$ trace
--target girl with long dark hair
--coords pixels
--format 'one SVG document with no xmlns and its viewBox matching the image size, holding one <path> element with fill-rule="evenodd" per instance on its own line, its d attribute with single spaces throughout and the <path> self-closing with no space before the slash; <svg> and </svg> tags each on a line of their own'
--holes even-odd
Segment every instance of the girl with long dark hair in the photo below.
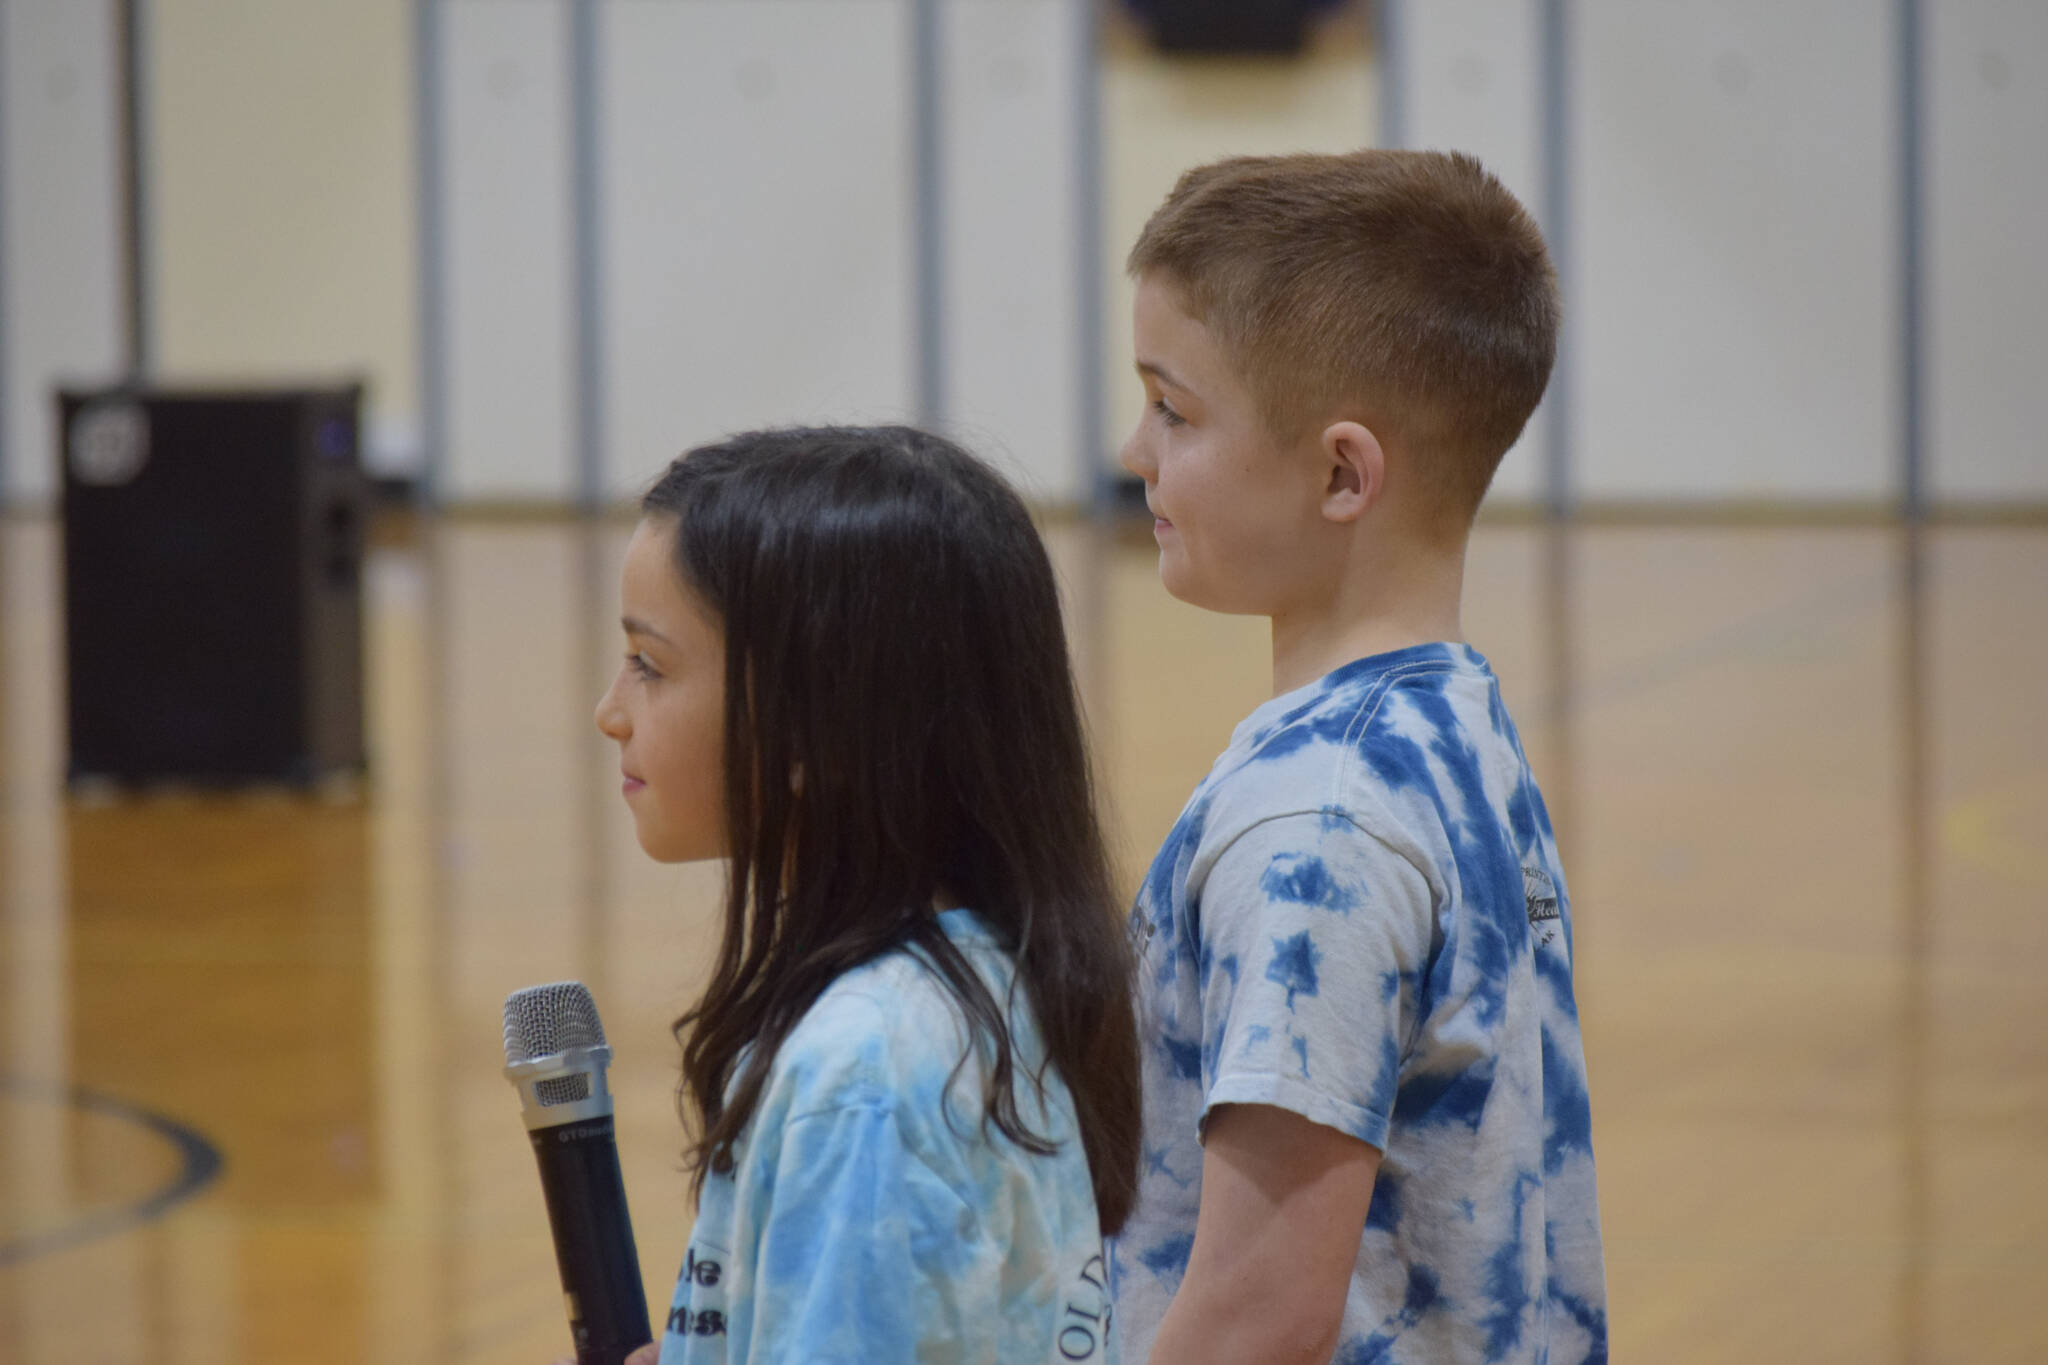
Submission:
<svg viewBox="0 0 2048 1365">
<path fill-rule="evenodd" d="M 643 850 L 660 860 L 727 859 L 724 934 L 705 994 L 676 1024 L 699 1210 L 660 1350 L 662 1365 L 716 1361 L 1051 1361 L 1111 1359 L 1100 1237 L 1121 1227 L 1133 1201 L 1139 1152 L 1138 1065 L 1126 943 L 1098 826 L 1053 571 L 1022 503 L 996 475 L 952 444 L 919 430 L 829 428 L 743 434 L 678 458 L 645 497 L 621 578 L 627 662 L 597 709 L 598 727 L 620 746 L 626 796 Z"/>
</svg>

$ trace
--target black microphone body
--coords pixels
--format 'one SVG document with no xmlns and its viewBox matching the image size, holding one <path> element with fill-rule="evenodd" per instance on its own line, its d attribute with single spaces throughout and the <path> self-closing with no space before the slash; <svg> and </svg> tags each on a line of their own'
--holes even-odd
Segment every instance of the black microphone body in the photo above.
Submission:
<svg viewBox="0 0 2048 1365">
<path fill-rule="evenodd" d="M 610 1053 L 587 988 L 573 982 L 527 988 L 508 998 L 505 1009 L 506 1074 L 522 1095 L 524 1116 L 538 1166 L 578 1365 L 620 1365 L 631 1352 L 653 1340 L 617 1150 L 611 1097 L 605 1080 Z"/>
<path fill-rule="evenodd" d="M 530 1131 L 550 1222 L 578 1365 L 618 1365 L 634 1350 L 653 1339 L 615 1141 L 614 1120 L 608 1115 Z"/>
</svg>

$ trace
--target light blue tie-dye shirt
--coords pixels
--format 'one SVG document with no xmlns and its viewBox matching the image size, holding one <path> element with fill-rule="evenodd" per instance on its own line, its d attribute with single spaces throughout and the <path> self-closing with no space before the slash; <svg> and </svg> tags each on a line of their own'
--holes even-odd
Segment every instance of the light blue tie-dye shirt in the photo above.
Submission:
<svg viewBox="0 0 2048 1365">
<path fill-rule="evenodd" d="M 1343 1316 L 1336 1365 L 1489 1361 L 1575 1365 L 1606 1360 L 1605 1291 L 1583 1056 L 1573 992 L 1569 905 L 1547 814 L 1489 666 L 1468 646 L 1431 644 L 1357 661 L 1255 710 L 1197 789 L 1151 868 L 1132 919 L 1142 947 L 1145 1137 L 1138 1208 L 1110 1250 L 1116 1325 L 1125 1360 L 1142 1365 L 1188 1265 L 1201 1193 L 1201 1126 L 1213 1105 L 1274 1104 L 1359 1138 L 1384 1152 Z"/>
<path fill-rule="evenodd" d="M 779 1049 L 758 1107 L 735 1148 L 733 1173 L 708 1175 L 662 1342 L 661 1365 L 937 1361 L 1021 1365 L 1064 1361 L 1115 1362 L 1098 1216 L 1070 1093 L 1055 1071 L 1048 1071 L 1043 1105 L 1023 1075 L 1036 1070 L 1044 1050 L 1022 991 L 1011 997 L 1012 962 L 967 910 L 948 910 L 939 921 L 1000 1002 L 1012 1000 L 1009 1023 L 1019 1054 L 1018 1112 L 1032 1132 L 1058 1140 L 1057 1153 L 1034 1156 L 984 1126 L 984 1066 L 959 1067 L 967 1037 L 959 1008 L 931 968 L 912 952 L 894 952 L 843 975 L 820 996 Z"/>
</svg>

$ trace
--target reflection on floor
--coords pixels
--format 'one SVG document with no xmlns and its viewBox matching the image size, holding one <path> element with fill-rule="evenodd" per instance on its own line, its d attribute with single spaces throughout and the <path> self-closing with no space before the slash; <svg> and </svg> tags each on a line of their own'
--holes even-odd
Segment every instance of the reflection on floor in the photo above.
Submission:
<svg viewBox="0 0 2048 1365">
<path fill-rule="evenodd" d="M 616 1048 L 621 1135 L 651 1301 L 665 1304 L 690 1217 L 674 1112 L 671 1019 L 689 998 L 715 932 L 713 875 L 653 867 L 637 853 L 590 710 L 613 665 L 613 581 L 627 528 L 617 523 L 429 522 L 386 539 L 367 577 L 374 777 L 366 800 L 326 802 L 268 792 L 63 803 L 58 538 L 45 522 L 0 520 L 0 1355 L 9 1360 L 539 1362 L 567 1349 L 538 1190 L 498 1053 L 499 1007 L 511 988 L 572 975 L 592 984 Z M 1500 674 L 1559 825 L 1573 892 L 1618 1354 L 1657 1362 L 2048 1360 L 2048 929 L 2048 722 L 2048 531 L 2036 528 L 1488 527 L 1475 542 L 1465 626 Z M 1238 718 L 1266 694 L 1266 643 L 1257 621 L 1209 617 L 1163 597 L 1146 538 L 1064 524 L 1052 527 L 1124 878 L 1130 883 Z M 208 1149 L 225 1165 L 197 1198 L 157 1208 Z"/>
</svg>

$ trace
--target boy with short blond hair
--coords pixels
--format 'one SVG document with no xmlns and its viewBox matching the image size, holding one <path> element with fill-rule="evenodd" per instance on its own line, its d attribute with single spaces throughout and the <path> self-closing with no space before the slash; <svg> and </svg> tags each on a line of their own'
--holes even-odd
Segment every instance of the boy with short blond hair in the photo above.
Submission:
<svg viewBox="0 0 2048 1365">
<path fill-rule="evenodd" d="M 1126 1362 L 1605 1362 L 1605 1295 L 1584 1066 L 1572 981 L 1569 905 L 1547 813 L 1488 664 L 1460 639 L 1459 608 L 1466 537 L 1488 481 L 1544 391 L 1554 355 L 1560 305 L 1541 234 L 1514 198 L 1468 156 L 1371 151 L 1224 161 L 1186 174 L 1134 248 L 1136 363 L 1151 407 L 1122 456 L 1146 484 L 1166 588 L 1183 601 L 1271 618 L 1275 696 L 1241 724 L 1157 855 L 1132 917 L 1142 948 L 1146 1139 L 1139 1207 L 1110 1250 L 1116 1323 Z"/>
</svg>

